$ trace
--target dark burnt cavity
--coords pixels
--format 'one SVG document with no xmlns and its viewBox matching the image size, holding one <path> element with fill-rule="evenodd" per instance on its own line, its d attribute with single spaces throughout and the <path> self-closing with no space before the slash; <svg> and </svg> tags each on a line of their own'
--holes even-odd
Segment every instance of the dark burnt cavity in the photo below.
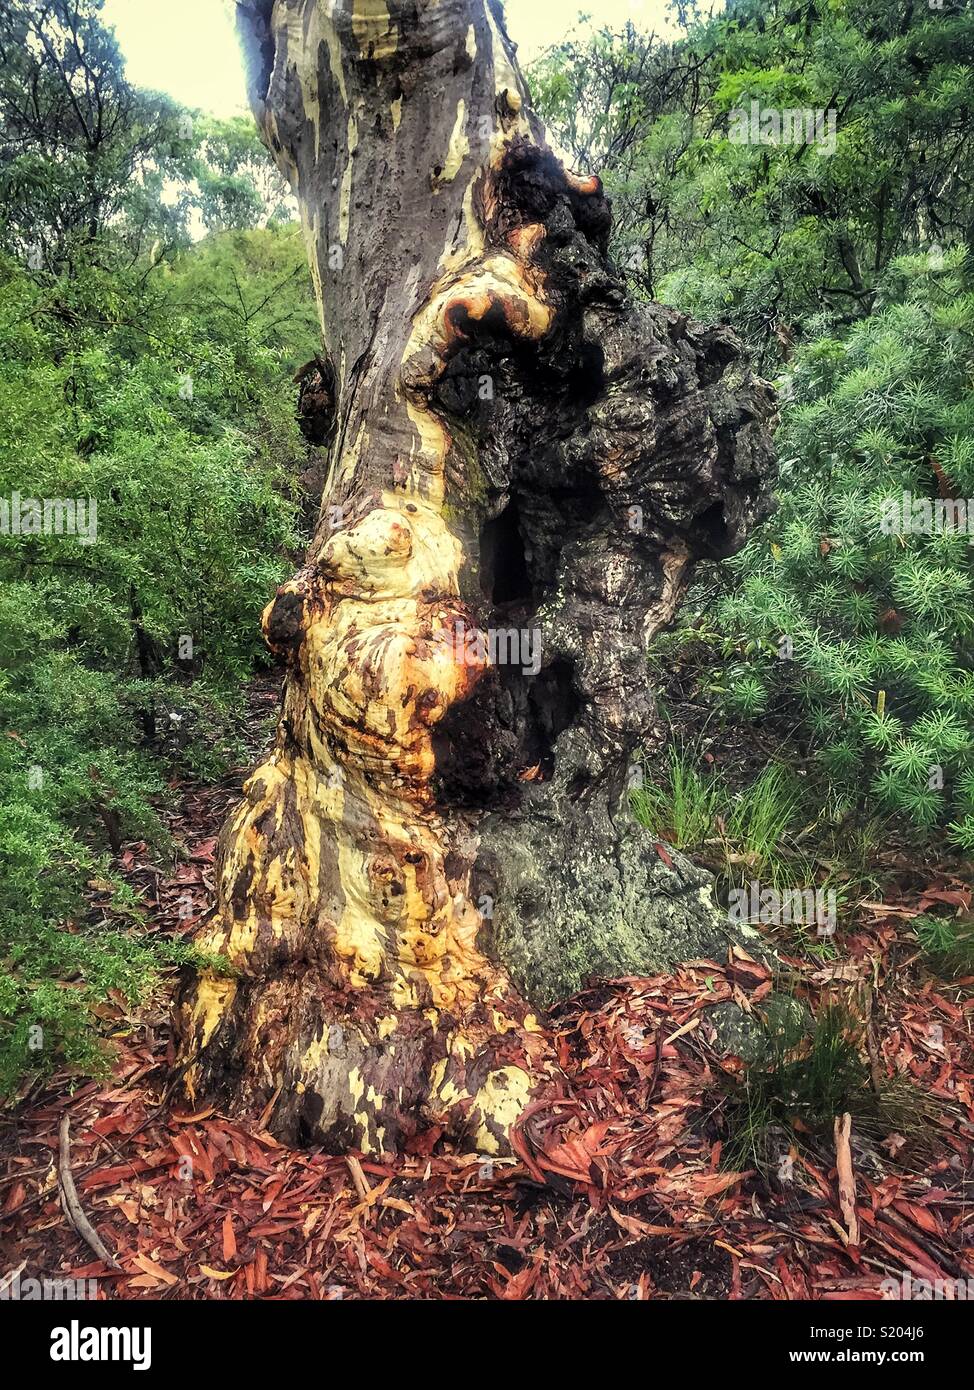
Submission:
<svg viewBox="0 0 974 1390">
<path fill-rule="evenodd" d="M 538 146 L 523 137 L 517 137 L 510 145 L 501 167 L 494 175 L 496 193 L 495 204 L 495 220 L 489 230 L 502 238 L 516 225 L 545 221 L 558 200 L 566 191 L 564 170 L 549 149 Z"/>
<path fill-rule="evenodd" d="M 510 331 L 503 304 L 498 296 L 491 296 L 491 301 L 485 311 L 477 318 L 472 317 L 466 303 L 459 302 L 449 309 L 445 316 L 450 328 L 468 338 L 475 338 L 480 342 L 489 344 L 491 340 L 502 350 L 506 344 Z"/>
<path fill-rule="evenodd" d="M 527 766 L 540 764 L 542 773 L 546 771 L 546 761 L 550 759 L 551 765 L 547 772 L 553 771 L 553 747 L 559 735 L 576 721 L 581 703 L 574 684 L 574 663 L 566 658 L 559 658 L 543 669 L 526 689 L 531 718 L 529 722 L 530 736 L 535 742 L 536 759 Z"/>
<path fill-rule="evenodd" d="M 482 809 L 517 806 L 540 783 L 549 782 L 555 774 L 556 744 L 561 734 L 580 720 L 582 706 L 573 657 L 549 646 L 540 609 L 557 590 L 564 546 L 606 520 L 606 503 L 594 480 L 566 477 L 563 450 L 555 442 L 509 464 L 514 484 L 493 505 L 479 532 L 479 562 L 471 568 L 479 575 L 479 592 L 468 595 L 481 631 L 493 645 L 490 668 L 479 680 L 470 698 L 451 707 L 432 733 L 439 798 L 450 804 Z"/>
<path fill-rule="evenodd" d="M 528 570 L 516 499 L 512 499 L 498 516 L 487 522 L 481 530 L 480 547 L 480 577 L 482 590 L 494 609 L 508 604 L 530 606 L 533 592 L 531 580 Z"/>
<path fill-rule="evenodd" d="M 519 456 L 494 451 L 497 416 L 477 448 L 483 471 L 508 484 L 502 493 L 489 488 L 479 535 L 468 537 L 474 562 L 470 573 L 479 575 L 478 589 L 465 595 L 487 640 L 492 643 L 491 664 L 469 699 L 452 706 L 432 734 L 439 797 L 448 804 L 486 809 L 517 806 L 539 783 L 550 782 L 555 773 L 556 745 L 561 734 L 580 720 L 582 705 L 573 657 L 551 646 L 543 617 L 544 604 L 558 592 L 564 549 L 607 521 L 607 504 L 594 475 L 569 463 L 559 434 L 574 429 L 584 413 L 579 391 L 566 391 L 563 381 L 539 398 L 524 391 L 524 377 L 509 370 L 501 380 L 494 408 L 504 420 L 506 439 L 521 437 L 525 424 L 550 413 L 549 441 Z"/>
<path fill-rule="evenodd" d="M 568 383 L 568 389 L 580 407 L 587 408 L 595 403 L 601 396 L 605 388 L 604 355 L 601 345 L 594 341 L 584 341 L 579 345 L 577 359 L 573 363 Z"/>
<path fill-rule="evenodd" d="M 299 388 L 296 416 L 301 432 L 309 444 L 320 447 L 328 442 L 333 430 L 335 418 L 335 376 L 330 361 L 317 355 L 299 370 L 293 379 Z"/>
<path fill-rule="evenodd" d="M 431 403 L 436 410 L 478 427 L 486 423 L 486 414 L 494 395 L 494 381 L 499 353 L 478 341 L 457 351 L 450 359 L 431 396 Z"/>
<path fill-rule="evenodd" d="M 732 552 L 733 546 L 730 540 L 723 502 L 715 502 L 696 517 L 691 524 L 688 537 L 691 548 L 703 558 L 720 559 Z"/>
<path fill-rule="evenodd" d="M 455 442 L 448 474 L 457 490 L 457 514 L 474 494 L 481 498 L 479 529 L 463 537 L 472 562 L 463 594 L 487 639 L 494 642 L 491 665 L 468 700 L 452 706 L 433 732 L 438 798 L 445 804 L 481 809 L 514 808 L 555 775 L 557 740 L 582 717 L 583 703 L 573 657 L 554 646 L 538 615 L 558 590 L 564 549 L 610 521 L 600 479 L 588 462 L 575 460 L 567 444 L 584 426 L 589 408 L 604 392 L 605 372 L 602 347 L 585 339 L 576 297 L 568 292 L 553 333 L 542 345 L 517 342 L 500 314 L 458 324 L 469 340 L 453 357 L 432 395 L 434 407 L 448 416 Z M 574 284 L 574 264 L 590 255 L 568 209 L 562 183 L 556 189 L 548 162 L 536 160 L 533 146 L 510 176 L 522 176 L 533 218 L 542 207 L 550 209 L 552 225 L 562 229 L 551 255 L 566 259 L 566 284 Z"/>
<path fill-rule="evenodd" d="M 451 804 L 474 809 L 515 808 L 526 792 L 536 783 L 550 781 L 555 769 L 555 744 L 560 734 L 577 720 L 581 706 L 574 682 L 574 665 L 569 659 L 558 658 L 536 675 L 527 675 L 513 665 L 495 666 L 485 673 L 470 699 L 451 707 L 432 733 L 438 796 Z"/>
<path fill-rule="evenodd" d="M 302 640 L 305 624 L 304 599 L 300 594 L 288 589 L 282 589 L 276 596 L 267 617 L 265 631 L 267 641 L 274 650 L 281 652 L 296 650 Z"/>
</svg>

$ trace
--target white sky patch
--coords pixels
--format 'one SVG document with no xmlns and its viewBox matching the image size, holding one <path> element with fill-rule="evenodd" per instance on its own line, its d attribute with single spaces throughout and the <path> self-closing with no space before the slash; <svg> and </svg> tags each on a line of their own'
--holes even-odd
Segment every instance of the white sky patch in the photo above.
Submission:
<svg viewBox="0 0 974 1390">
<path fill-rule="evenodd" d="M 564 0 L 506 0 L 505 9 L 508 31 L 518 50 L 520 64 L 528 64 L 550 47 L 560 42 L 573 30 L 586 31 L 607 27 L 618 32 L 630 21 L 639 30 L 669 36 L 678 32 L 667 0 L 593 0 L 586 5 L 568 3 Z M 708 0 L 704 0 L 700 10 L 706 11 Z M 719 0 L 717 8 L 722 8 L 724 0 Z"/>
<path fill-rule="evenodd" d="M 237 40 L 233 0 L 112 0 L 104 0 L 103 17 L 105 23 L 114 27 L 125 62 L 127 78 L 135 85 L 167 93 L 182 104 L 222 117 L 249 113 L 242 58 Z"/>
<path fill-rule="evenodd" d="M 104 22 L 114 26 L 125 59 L 127 78 L 136 85 L 166 92 L 184 105 L 223 117 L 248 112 L 243 67 L 235 29 L 232 0 L 106 0 L 103 11 Z M 583 23 L 578 24 L 582 9 L 564 0 L 506 0 L 507 24 L 522 63 L 530 62 L 577 27 L 588 30 L 606 25 L 620 31 L 630 19 L 637 28 L 662 35 L 676 32 L 666 0 L 593 0 L 585 7 Z M 723 0 L 715 0 L 714 9 L 722 8 Z"/>
</svg>

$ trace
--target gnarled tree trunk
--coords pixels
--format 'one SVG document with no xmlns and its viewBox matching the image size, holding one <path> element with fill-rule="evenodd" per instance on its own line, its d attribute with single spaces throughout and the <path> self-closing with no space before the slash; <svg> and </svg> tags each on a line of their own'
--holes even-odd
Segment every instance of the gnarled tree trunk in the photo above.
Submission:
<svg viewBox="0 0 974 1390">
<path fill-rule="evenodd" d="M 695 558 L 732 552 L 767 507 L 772 395 L 747 369 L 730 330 L 704 327 L 657 305 L 632 306 L 605 253 L 611 213 L 598 179 L 571 174 L 545 143 L 493 0 L 275 0 L 244 0 L 239 10 L 259 127 L 299 199 L 326 347 L 302 378 L 302 411 L 308 436 L 330 440 L 329 469 L 319 526 L 304 567 L 264 611 L 265 636 L 289 661 L 278 740 L 223 833 L 217 912 L 199 944 L 226 957 L 236 975 L 203 974 L 186 988 L 178 1015 L 189 1091 L 271 1114 L 271 1129 L 290 1141 L 391 1152 L 424 1126 L 437 1125 L 484 1152 L 504 1152 L 510 1127 L 552 1066 L 547 1041 L 530 1009 L 570 994 L 589 976 L 642 972 L 723 948 L 725 933 L 705 876 L 676 854 L 668 864 L 627 814 L 627 773 L 637 748 L 660 738 L 645 657 L 648 640 L 673 617 Z"/>
</svg>

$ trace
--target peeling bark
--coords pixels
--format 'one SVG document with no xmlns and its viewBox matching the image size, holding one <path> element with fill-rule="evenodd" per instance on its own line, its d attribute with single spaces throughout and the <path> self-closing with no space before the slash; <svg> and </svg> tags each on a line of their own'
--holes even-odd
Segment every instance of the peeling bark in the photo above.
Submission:
<svg viewBox="0 0 974 1390">
<path fill-rule="evenodd" d="M 188 1093 L 271 1113 L 271 1129 L 288 1141 L 389 1153 L 430 1125 L 487 1154 L 507 1151 L 509 1129 L 554 1065 L 533 1009 L 572 992 L 587 976 L 642 972 L 721 948 L 726 937 L 705 876 L 676 854 L 668 866 L 627 815 L 626 774 L 636 749 L 661 738 L 645 656 L 647 643 L 674 615 L 696 558 L 730 554 L 768 508 L 771 391 L 751 375 L 728 328 L 706 328 L 657 305 L 631 305 L 605 253 L 611 213 L 599 180 L 565 170 L 532 113 L 499 10 L 486 0 L 445 0 L 419 7 L 361 0 L 246 0 L 238 7 L 260 131 L 299 198 L 326 349 L 302 374 L 301 423 L 332 442 L 320 521 L 305 565 L 264 610 L 264 634 L 289 663 L 278 740 L 221 837 L 218 909 L 198 944 L 226 958 L 236 975 L 202 974 L 184 990 L 178 1017 Z M 328 396 L 328 422 L 314 412 Z"/>
</svg>

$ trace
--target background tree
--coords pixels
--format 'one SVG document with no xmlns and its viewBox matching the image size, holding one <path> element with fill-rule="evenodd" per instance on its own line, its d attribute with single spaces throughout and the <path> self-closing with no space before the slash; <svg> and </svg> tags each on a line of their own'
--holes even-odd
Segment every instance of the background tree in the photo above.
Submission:
<svg viewBox="0 0 974 1390">
<path fill-rule="evenodd" d="M 97 3 L 7 5 L 0 16 L 3 218 L 0 222 L 0 498 L 8 514 L 16 498 L 79 499 L 98 508 L 92 544 L 58 534 L 0 533 L 0 1090 L 66 1060 L 83 1071 L 101 1064 L 97 1011 L 115 989 L 135 998 L 157 979 L 160 965 L 187 952 L 136 930 L 140 914 L 129 893 L 116 914 L 90 902 L 89 882 L 122 892 L 110 859 L 130 837 L 164 842 L 155 808 L 188 770 L 215 777 L 234 759 L 241 684 L 264 657 L 254 616 L 254 594 L 271 592 L 294 562 L 308 453 L 295 425 L 291 377 L 318 342 L 311 288 L 298 224 L 226 230 L 189 244 L 199 146 L 197 122 L 166 100 L 136 91 L 126 82 L 114 37 L 100 22 Z M 261 202 L 255 183 L 245 207 Z M 28 1045 L 40 1026 L 44 1047 Z"/>
<path fill-rule="evenodd" d="M 101 0 L 10 0 L 0 15 L 0 224 L 5 245 L 34 269 L 62 270 L 80 254 L 91 260 L 104 230 L 112 226 L 111 249 L 131 260 L 153 240 L 174 241 L 182 229 L 186 203 L 165 204 L 160 197 L 165 179 L 187 172 L 191 123 L 168 98 L 135 90 L 125 79 L 115 35 L 100 22 Z"/>
<path fill-rule="evenodd" d="M 857 323 L 843 340 L 823 337 L 798 352 L 782 433 L 786 480 L 779 511 L 769 532 L 731 564 L 731 592 L 717 604 L 711 625 L 722 635 L 724 661 L 717 683 L 729 708 L 750 716 L 787 713 L 809 729 L 819 768 L 830 784 L 833 815 L 846 816 L 865 801 L 923 832 L 949 822 L 955 843 L 974 851 L 974 681 L 972 677 L 972 566 L 968 499 L 974 491 L 974 420 L 970 387 L 974 362 L 974 294 L 961 248 L 931 266 L 928 255 L 897 260 L 882 287 L 890 304 Z M 738 652 L 751 643 L 749 658 L 741 662 Z M 961 499 L 959 512 L 944 499 Z"/>
<path fill-rule="evenodd" d="M 694 24 L 682 39 L 669 45 L 633 30 L 617 35 L 607 30 L 555 46 L 537 66 L 539 109 L 567 147 L 601 149 L 616 213 L 615 251 L 638 285 L 687 311 L 732 322 L 767 370 L 789 355 L 792 340 L 850 324 L 870 312 L 880 283 L 893 258 L 920 247 L 971 244 L 974 15 L 967 0 L 948 0 L 936 7 L 905 0 L 854 0 L 842 6 L 738 0 L 711 22 Z M 836 113 L 836 148 L 736 141 L 730 115 L 755 101 L 761 110 L 804 109 Z"/>
<path fill-rule="evenodd" d="M 610 249 L 617 263 L 627 270 L 630 287 L 651 297 L 657 292 L 658 281 L 673 265 L 675 233 L 670 206 L 679 185 L 681 169 L 705 122 L 704 109 L 713 88 L 713 55 L 703 44 L 699 53 L 689 42 L 667 42 L 628 23 L 620 33 L 607 28 L 572 36 L 548 50 L 532 67 L 530 75 L 537 106 L 556 141 L 576 167 L 602 169 L 606 193 L 612 199 L 613 219 Z"/>
<path fill-rule="evenodd" d="M 198 202 L 203 222 L 208 230 L 247 229 L 290 220 L 294 201 L 285 181 L 271 162 L 251 119 L 244 117 L 221 119 L 206 117 L 194 122 L 197 153 L 196 179 L 199 190 Z"/>
</svg>

